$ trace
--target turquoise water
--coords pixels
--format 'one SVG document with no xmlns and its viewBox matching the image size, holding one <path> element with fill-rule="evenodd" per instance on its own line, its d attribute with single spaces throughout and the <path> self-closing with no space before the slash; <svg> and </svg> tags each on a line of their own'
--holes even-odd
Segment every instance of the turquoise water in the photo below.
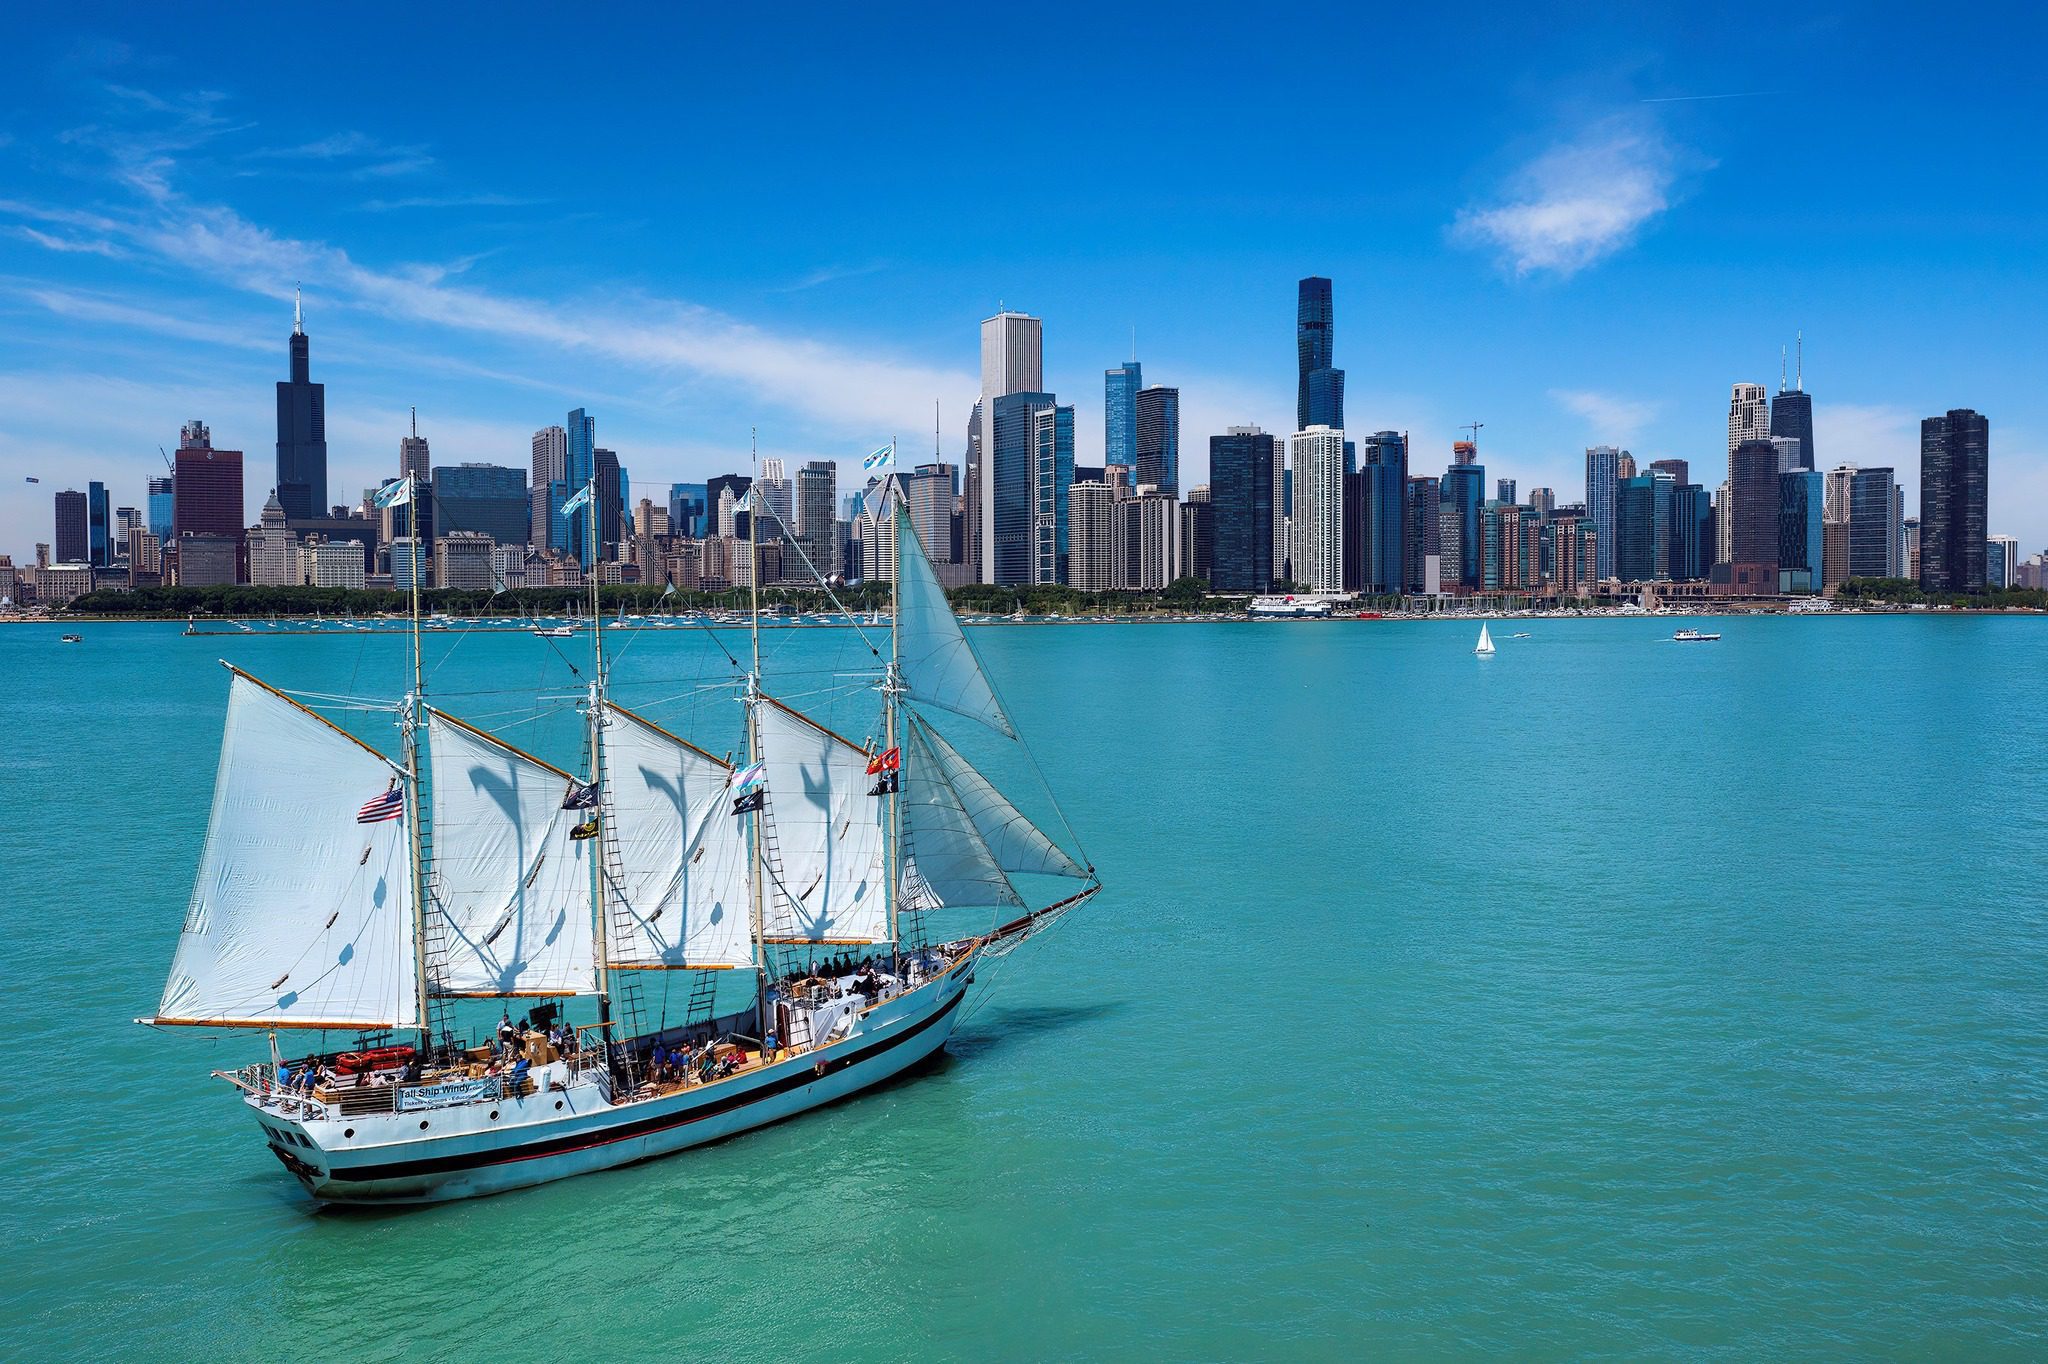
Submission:
<svg viewBox="0 0 2048 1364">
<path fill-rule="evenodd" d="M 363 1214 L 315 1212 L 207 1069 L 260 1058 L 262 1038 L 134 1028 L 161 990 L 205 820 L 226 686 L 217 655 L 288 686 L 389 695 L 403 654 L 396 639 L 179 639 L 175 627 L 91 626 L 78 647 L 37 626 L 0 630 L 11 813 L 0 973 L 9 1010 L 0 1080 L 8 1159 L 0 1217 L 0 1356 L 202 1358 L 895 1357 L 1513 1355 L 2040 1355 L 2048 1319 L 2048 926 L 2041 884 L 2048 815 L 2047 622 L 1897 617 L 1726 621 L 1719 645 L 1670 645 L 1671 621 L 1537 621 L 1479 661 L 1467 625 L 1390 623 L 994 628 L 974 634 L 1110 890 L 1015 959 L 941 1062 L 910 1080 L 781 1126 L 664 1161 L 444 1208 Z M 450 709 L 571 762 L 574 718 L 531 699 L 576 685 L 554 644 L 522 635 L 435 639 L 433 685 Z M 620 660 L 622 699 L 700 734 L 737 721 L 713 682 L 732 671 L 708 640 L 643 633 Z M 861 651 L 847 631 L 807 631 L 772 641 L 769 664 L 827 701 Z"/>
</svg>

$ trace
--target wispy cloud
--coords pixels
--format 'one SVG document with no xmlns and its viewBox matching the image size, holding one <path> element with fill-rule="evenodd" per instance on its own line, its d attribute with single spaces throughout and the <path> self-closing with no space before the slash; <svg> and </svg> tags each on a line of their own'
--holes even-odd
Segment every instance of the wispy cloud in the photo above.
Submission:
<svg viewBox="0 0 2048 1364">
<path fill-rule="evenodd" d="M 887 268 L 886 262 L 877 261 L 859 265 L 842 265 L 836 264 L 819 267 L 810 271 L 795 281 L 779 288 L 775 292 L 800 292 L 840 280 L 875 274 Z"/>
<path fill-rule="evenodd" d="M 1615 442 L 1631 439 L 1655 419 L 1658 409 L 1655 403 L 1589 390 L 1552 389 L 1549 396 L 1567 411 L 1581 418 L 1601 441 Z"/>
<path fill-rule="evenodd" d="M 530 207 L 545 204 L 548 200 L 495 193 L 459 193 L 443 195 L 424 195 L 390 199 L 373 199 L 355 206 L 360 211 L 376 213 L 473 207 Z"/>
<path fill-rule="evenodd" d="M 71 254 L 96 254 L 111 258 L 119 258 L 126 254 L 110 241 L 96 238 L 70 238 L 56 236 L 25 225 L 19 225 L 14 229 L 17 235 L 48 250 Z"/>
<path fill-rule="evenodd" d="M 1670 142 L 1655 125 L 1645 120 L 1615 118 L 1547 150 L 1512 175 L 1494 204 L 1462 209 L 1450 230 L 1455 241 L 1492 250 L 1519 276 L 1545 272 L 1568 277 L 1630 244 L 1644 225 L 1669 207 L 1679 174 L 1699 159 Z"/>
<path fill-rule="evenodd" d="M 294 146 L 256 149 L 246 154 L 246 159 L 258 161 L 300 162 L 343 167 L 356 178 L 382 178 L 414 173 L 430 169 L 436 162 L 426 146 L 414 144 L 389 144 L 359 131 L 343 131 Z"/>
<path fill-rule="evenodd" d="M 103 295 L 55 287 L 31 284 L 18 287 L 19 296 L 51 313 L 75 320 L 104 323 L 129 329 L 257 352 L 274 352 L 275 344 L 244 329 L 208 323 L 140 307 Z"/>
</svg>

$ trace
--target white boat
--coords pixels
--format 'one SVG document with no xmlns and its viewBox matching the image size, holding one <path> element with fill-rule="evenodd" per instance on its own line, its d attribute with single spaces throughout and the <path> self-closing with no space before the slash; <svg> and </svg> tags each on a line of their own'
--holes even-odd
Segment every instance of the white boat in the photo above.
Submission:
<svg viewBox="0 0 2048 1364">
<path fill-rule="evenodd" d="M 1481 631 L 1474 650 L 1475 654 L 1482 656 L 1492 656 L 1496 651 L 1496 647 L 1491 640 L 1487 625 L 1483 622 Z"/>
<path fill-rule="evenodd" d="M 894 507 L 899 606 L 877 682 L 879 744 L 856 745 L 775 698 L 761 669 L 757 590 L 753 658 L 744 686 L 744 764 L 737 767 L 612 701 L 595 609 L 585 776 L 574 776 L 428 704 L 414 590 L 412 688 L 397 709 L 401 754 L 396 761 L 276 688 L 232 667 L 218 784 L 193 892 L 162 1000 L 149 1025 L 268 1031 L 270 1059 L 213 1074 L 235 1086 L 273 1156 L 316 1199 L 343 1204 L 422 1203 L 493 1193 L 660 1156 L 790 1117 L 895 1076 L 946 1045 L 980 962 L 1005 954 L 1101 890 L 1091 865 L 1033 824 L 930 723 L 933 714 L 1018 739 L 897 498 Z M 498 1045 L 468 1046 L 455 1013 L 461 1000 L 508 1001 Z M 641 982 L 653 971 L 685 972 L 661 1025 L 649 1026 Z M 595 1020 L 548 1035 L 510 1028 L 513 1009 L 554 1020 L 583 999 Z M 747 986 L 743 1008 L 718 1009 L 720 981 Z M 933 936 L 927 923 L 986 922 L 963 937 Z M 1063 891 L 1025 900 L 1014 876 Z M 322 1038 L 302 1057 L 287 1029 Z"/>
<path fill-rule="evenodd" d="M 1255 596 L 1247 607 L 1247 616 L 1254 618 L 1328 618 L 1332 613 L 1332 608 L 1328 600 L 1290 595 Z"/>
<path fill-rule="evenodd" d="M 536 626 L 531 629 L 531 633 L 537 636 L 547 638 L 573 638 L 577 632 L 574 627 L 565 624 L 551 627 Z"/>
<path fill-rule="evenodd" d="M 1704 633 L 1694 628 L 1684 628 L 1675 632 L 1672 638 L 1674 642 L 1709 642 L 1718 641 L 1721 637 L 1719 633 Z"/>
</svg>

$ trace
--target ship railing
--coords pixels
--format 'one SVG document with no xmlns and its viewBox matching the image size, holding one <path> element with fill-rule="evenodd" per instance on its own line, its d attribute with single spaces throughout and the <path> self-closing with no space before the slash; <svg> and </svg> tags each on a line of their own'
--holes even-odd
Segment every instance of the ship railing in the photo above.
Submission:
<svg viewBox="0 0 2048 1364">
<path fill-rule="evenodd" d="M 299 1121 L 329 1118 L 332 1114 L 329 1105 L 316 1097 L 281 1087 L 277 1082 L 277 1067 L 270 1063 L 256 1063 L 230 1071 L 214 1071 L 213 1075 L 226 1081 L 257 1100 L 261 1107 Z"/>
</svg>

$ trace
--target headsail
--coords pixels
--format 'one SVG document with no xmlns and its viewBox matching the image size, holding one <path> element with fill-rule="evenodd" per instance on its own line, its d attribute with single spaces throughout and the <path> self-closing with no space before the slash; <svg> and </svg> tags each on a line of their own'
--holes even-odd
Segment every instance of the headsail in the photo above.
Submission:
<svg viewBox="0 0 2048 1364">
<path fill-rule="evenodd" d="M 1017 738 L 1016 732 L 995 694 L 946 597 L 900 498 L 894 501 L 897 586 L 897 644 L 900 669 L 907 696 L 975 719 L 1009 738 Z"/>
<path fill-rule="evenodd" d="M 914 723 L 906 727 L 901 784 L 906 861 L 902 878 L 907 900 L 960 908 L 994 906 L 1017 907 L 1023 904 L 933 750 L 930 732 Z"/>
<path fill-rule="evenodd" d="M 316 715 L 238 671 L 231 682 L 225 732 L 209 827 L 188 912 L 156 1022 L 283 1027 L 416 1027 L 418 1022 L 408 841 L 403 818 L 359 823 L 359 815 L 401 775 L 389 761 Z"/>
<path fill-rule="evenodd" d="M 427 713 L 434 846 L 432 908 L 445 921 L 445 960 L 437 962 L 433 989 L 448 995 L 586 994 L 596 991 L 587 843 L 570 838 L 572 828 L 585 814 L 562 808 L 574 778 L 431 708 Z"/>
<path fill-rule="evenodd" d="M 749 855 L 744 822 L 730 815 L 729 766 L 617 705 L 606 706 L 605 764 L 612 805 L 612 825 L 624 870 L 612 893 L 623 902 L 627 914 L 613 916 L 614 936 L 607 948 L 613 968 L 744 967 L 753 965 L 748 883 Z M 617 932 L 621 919 L 630 919 L 631 928 Z"/>
<path fill-rule="evenodd" d="M 764 889 L 764 936 L 772 940 L 861 943 L 886 941 L 888 932 L 884 887 L 885 802 L 870 793 L 876 781 L 867 771 L 869 753 L 765 697 L 755 707 L 761 759 L 766 769 L 765 821 L 775 842 L 768 867 L 772 880 Z"/>
<path fill-rule="evenodd" d="M 913 718 L 911 728 L 928 750 L 997 864 L 1004 872 L 1087 878 L 1092 874 L 1073 860 L 961 756 L 935 729 Z"/>
</svg>

